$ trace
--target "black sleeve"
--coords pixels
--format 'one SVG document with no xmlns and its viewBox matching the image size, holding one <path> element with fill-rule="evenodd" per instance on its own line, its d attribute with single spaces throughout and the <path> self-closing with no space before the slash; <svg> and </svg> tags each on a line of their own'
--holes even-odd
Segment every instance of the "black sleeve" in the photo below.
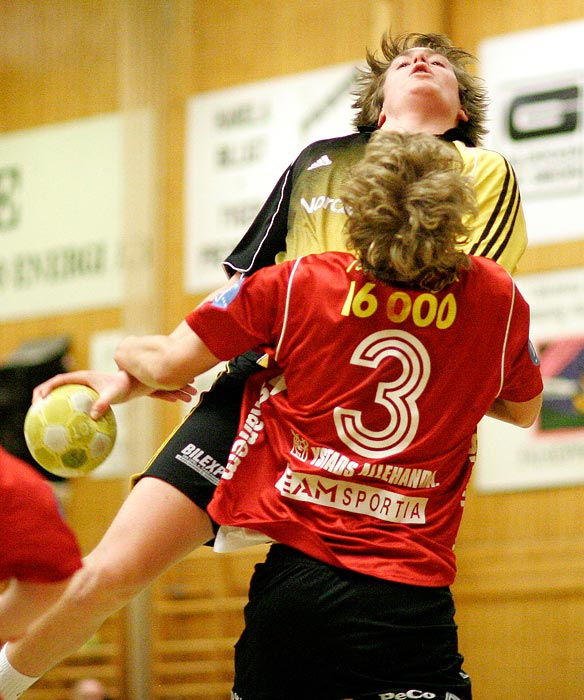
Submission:
<svg viewBox="0 0 584 700">
<path fill-rule="evenodd" d="M 305 147 L 282 175 L 275 187 L 246 233 L 222 265 L 230 277 L 237 272 L 250 274 L 261 268 L 274 264 L 277 255 L 286 251 L 286 242 L 288 231 L 289 214 L 291 205 L 292 192 L 303 172 L 320 157 L 325 153 L 350 152 L 354 142 L 358 144 L 366 143 L 370 135 L 354 133 L 346 136 L 320 140 L 312 143 Z"/>
<path fill-rule="evenodd" d="M 288 215 L 293 179 L 293 163 L 285 171 L 246 233 L 223 263 L 229 277 L 238 272 L 249 274 L 261 268 L 274 264 L 276 255 L 286 249 L 286 239 L 288 227 Z"/>
</svg>

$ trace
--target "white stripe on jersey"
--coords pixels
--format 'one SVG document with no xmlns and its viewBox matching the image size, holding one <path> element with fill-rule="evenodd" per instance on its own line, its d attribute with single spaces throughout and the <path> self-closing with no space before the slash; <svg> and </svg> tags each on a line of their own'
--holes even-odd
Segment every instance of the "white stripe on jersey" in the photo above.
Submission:
<svg viewBox="0 0 584 700">
<path fill-rule="evenodd" d="M 278 343 L 274 357 L 275 361 L 277 362 L 285 333 L 287 324 L 290 303 L 291 289 L 295 273 L 302 258 L 302 257 L 297 258 L 291 271 L 287 288 L 286 299 L 283 322 L 282 331 Z"/>
<path fill-rule="evenodd" d="M 508 318 L 504 339 L 502 351 L 501 362 L 501 375 L 499 391 L 499 395 L 503 387 L 504 381 L 504 370 L 506 353 L 507 343 L 509 335 L 510 327 L 514 308 L 514 304 L 516 293 L 516 288 L 515 284 L 510 276 L 509 278 L 512 284 L 512 292 L 511 301 Z"/>
</svg>

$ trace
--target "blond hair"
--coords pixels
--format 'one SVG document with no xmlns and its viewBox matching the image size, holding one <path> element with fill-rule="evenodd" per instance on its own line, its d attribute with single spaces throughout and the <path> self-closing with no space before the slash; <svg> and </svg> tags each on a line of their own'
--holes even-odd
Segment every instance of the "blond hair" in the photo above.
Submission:
<svg viewBox="0 0 584 700">
<path fill-rule="evenodd" d="M 383 282 L 400 284 L 435 292 L 456 280 L 458 271 L 470 265 L 469 257 L 458 248 L 468 240 L 468 230 L 464 222 L 466 216 L 474 213 L 475 201 L 474 189 L 462 172 L 462 162 L 455 147 L 431 135 L 390 132 L 379 130 L 371 136 L 363 158 L 354 168 L 344 190 L 343 199 L 348 215 L 346 226 L 347 246 L 355 254 L 364 270 Z"/>
<path fill-rule="evenodd" d="M 454 46 L 449 38 L 441 34 L 410 33 L 392 37 L 389 31 L 382 36 L 380 51 L 383 58 L 378 58 L 368 49 L 366 56 L 368 68 L 359 71 L 353 107 L 358 110 L 354 122 L 356 127 L 376 127 L 383 102 L 386 73 L 394 59 L 409 49 L 417 47 L 428 48 L 446 57 L 452 66 L 458 82 L 460 102 L 468 117 L 468 122 L 461 121 L 458 126 L 468 141 L 474 145 L 479 145 L 483 136 L 488 132 L 485 125 L 488 102 L 487 93 L 482 80 L 469 72 L 466 67 L 472 63 L 476 63 L 476 58 L 464 49 Z"/>
</svg>

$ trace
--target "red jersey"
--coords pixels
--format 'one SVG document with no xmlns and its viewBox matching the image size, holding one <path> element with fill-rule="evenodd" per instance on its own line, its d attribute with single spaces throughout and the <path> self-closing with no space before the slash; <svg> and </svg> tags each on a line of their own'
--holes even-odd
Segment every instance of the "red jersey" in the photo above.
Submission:
<svg viewBox="0 0 584 700">
<path fill-rule="evenodd" d="M 219 359 L 228 359 L 248 349 L 263 347 L 280 370 L 256 374 L 248 381 L 239 431 L 226 470 L 208 510 L 218 523 L 254 529 L 328 563 L 386 579 L 418 585 L 450 585 L 455 575 L 454 543 L 462 514 L 465 490 L 476 455 L 476 426 L 497 397 L 518 402 L 530 400 L 543 390 L 539 369 L 529 342 L 529 309 L 506 270 L 490 260 L 476 257 L 456 282 L 437 294 L 387 285 L 363 275 L 351 254 L 326 253 L 263 269 L 187 317 L 187 322 Z"/>
<path fill-rule="evenodd" d="M 0 540 L 0 580 L 15 579 L 31 583 L 52 583 L 64 580 L 81 567 L 81 555 L 75 536 L 60 515 L 58 504 L 51 486 L 38 472 L 0 447 L 0 529 L 2 533 Z"/>
</svg>

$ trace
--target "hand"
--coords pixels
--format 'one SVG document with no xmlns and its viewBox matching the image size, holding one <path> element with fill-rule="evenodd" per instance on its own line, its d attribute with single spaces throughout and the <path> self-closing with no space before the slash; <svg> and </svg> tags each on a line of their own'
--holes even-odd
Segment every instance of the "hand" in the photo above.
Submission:
<svg viewBox="0 0 584 700">
<path fill-rule="evenodd" d="M 161 399 L 170 402 L 174 402 L 181 401 L 186 403 L 190 402 L 193 397 L 197 395 L 198 391 L 193 385 L 187 385 L 179 389 L 173 390 L 155 390 L 149 395 L 153 398 Z"/>
<path fill-rule="evenodd" d="M 111 405 L 122 403 L 138 396 L 150 394 L 152 389 L 143 385 L 124 371 L 113 373 L 107 373 L 89 370 L 81 370 L 73 372 L 58 374 L 37 386 L 33 391 L 33 403 L 39 399 L 44 398 L 56 387 L 73 383 L 86 385 L 95 390 L 100 395 L 94 403 L 90 414 L 92 418 L 97 419 L 104 415 Z"/>
</svg>

